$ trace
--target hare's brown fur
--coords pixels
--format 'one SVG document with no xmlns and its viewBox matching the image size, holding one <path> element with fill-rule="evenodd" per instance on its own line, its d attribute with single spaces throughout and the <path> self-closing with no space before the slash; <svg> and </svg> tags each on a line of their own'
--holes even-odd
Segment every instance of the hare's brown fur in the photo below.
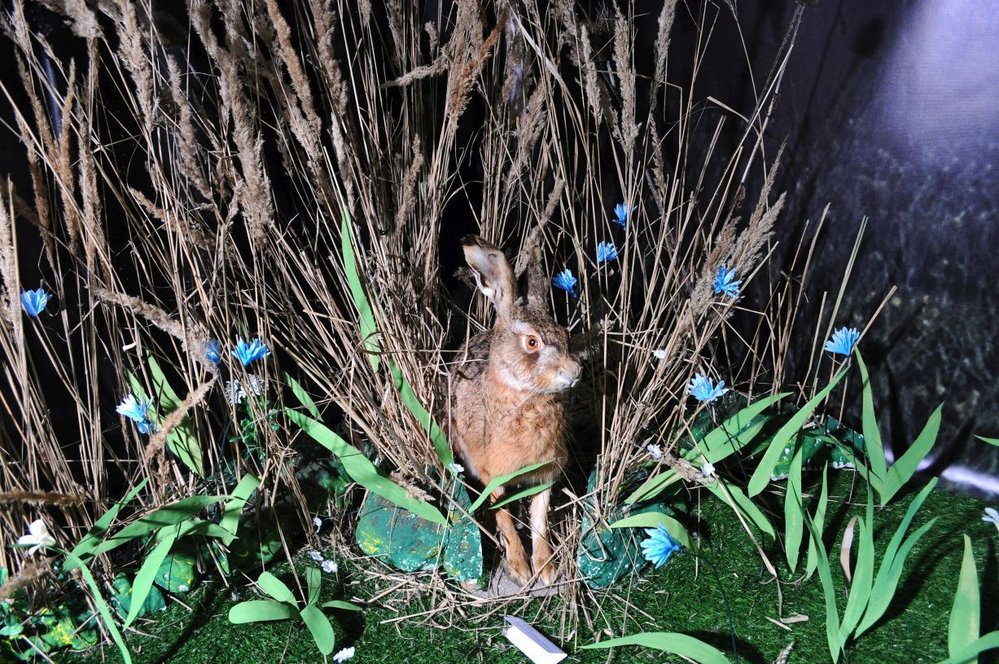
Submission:
<svg viewBox="0 0 999 664">
<path fill-rule="evenodd" d="M 568 458 L 566 438 L 565 391 L 575 383 L 582 367 L 568 349 L 568 333 L 551 319 L 541 297 L 529 295 L 526 303 L 515 302 L 512 270 L 498 248 L 475 237 L 465 239 L 465 254 L 481 291 L 494 302 L 497 314 L 495 327 L 472 337 L 459 353 L 459 362 L 451 378 L 452 404 L 450 416 L 452 439 L 469 472 L 486 485 L 493 478 L 538 462 L 549 461 L 546 465 L 516 480 L 518 484 L 535 485 L 557 479 Z M 549 539 L 547 517 L 551 489 L 536 494 L 531 501 L 532 556 L 534 572 L 545 584 L 554 581 L 555 571 Z M 497 527 L 506 552 L 506 561 L 512 576 L 521 583 L 529 582 L 532 570 L 508 510 L 497 510 Z M 505 494 L 501 488 L 490 496 L 495 502 Z"/>
</svg>

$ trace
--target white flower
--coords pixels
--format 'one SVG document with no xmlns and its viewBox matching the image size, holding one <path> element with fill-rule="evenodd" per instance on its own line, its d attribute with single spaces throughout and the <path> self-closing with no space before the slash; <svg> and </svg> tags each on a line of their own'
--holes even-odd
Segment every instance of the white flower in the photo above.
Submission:
<svg viewBox="0 0 999 664">
<path fill-rule="evenodd" d="M 323 571 L 329 574 L 334 574 L 338 571 L 338 567 L 337 563 L 333 560 L 322 560 L 321 566 Z"/>
<path fill-rule="evenodd" d="M 227 400 L 231 405 L 237 405 L 242 402 L 246 395 L 239 381 L 235 380 L 231 380 L 226 383 L 225 392 Z"/>
<path fill-rule="evenodd" d="M 317 532 L 321 529 L 323 521 L 320 517 L 317 516 L 313 518 L 313 523 L 316 530 Z"/>
<path fill-rule="evenodd" d="M 646 448 L 649 455 L 652 459 L 657 460 L 662 459 L 663 454 L 661 446 L 656 444 L 649 444 Z"/>
<path fill-rule="evenodd" d="M 700 470 L 702 476 L 706 478 L 713 477 L 715 474 L 715 468 L 710 461 L 705 461 Z"/>
<path fill-rule="evenodd" d="M 985 522 L 990 522 L 996 525 L 999 530 L 999 510 L 991 507 L 987 507 L 984 511 L 986 515 L 981 518 Z"/>
<path fill-rule="evenodd" d="M 308 550 L 307 553 L 315 562 L 320 563 L 323 561 L 323 556 L 318 551 L 312 550 Z"/>
<path fill-rule="evenodd" d="M 259 376 L 254 374 L 248 374 L 246 382 L 247 382 L 246 389 L 251 393 L 257 396 L 261 395 L 263 391 L 264 383 L 263 379 Z"/>
<path fill-rule="evenodd" d="M 50 535 L 43 520 L 39 519 L 29 524 L 29 534 L 22 536 L 17 540 L 17 544 L 21 546 L 30 546 L 26 553 L 29 557 L 34 555 L 37 551 L 45 547 L 56 545 L 55 539 Z"/>
<path fill-rule="evenodd" d="M 457 463 L 453 463 L 449 465 L 449 470 L 456 474 L 462 474 L 465 470 L 463 466 Z"/>
<path fill-rule="evenodd" d="M 653 351 L 653 355 L 656 359 L 661 360 L 666 359 L 667 355 L 666 351 L 662 349 L 658 349 Z"/>
<path fill-rule="evenodd" d="M 338 663 L 347 661 L 353 657 L 355 653 L 355 649 L 353 646 L 344 649 L 336 653 L 333 657 L 333 661 Z"/>
</svg>

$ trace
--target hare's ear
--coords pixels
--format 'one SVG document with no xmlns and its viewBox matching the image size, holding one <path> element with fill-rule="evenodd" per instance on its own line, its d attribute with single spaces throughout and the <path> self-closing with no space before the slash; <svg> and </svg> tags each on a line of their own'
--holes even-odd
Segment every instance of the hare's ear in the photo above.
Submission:
<svg viewBox="0 0 999 664">
<path fill-rule="evenodd" d="M 473 272 L 479 290 L 492 301 L 498 314 L 505 317 L 511 315 L 515 289 L 512 271 L 502 251 L 479 237 L 470 235 L 461 240 L 466 261 Z"/>
<path fill-rule="evenodd" d="M 540 247 L 535 246 L 527 266 L 527 301 L 530 308 L 540 311 L 549 312 L 549 284 L 544 272 L 542 257 Z"/>
</svg>

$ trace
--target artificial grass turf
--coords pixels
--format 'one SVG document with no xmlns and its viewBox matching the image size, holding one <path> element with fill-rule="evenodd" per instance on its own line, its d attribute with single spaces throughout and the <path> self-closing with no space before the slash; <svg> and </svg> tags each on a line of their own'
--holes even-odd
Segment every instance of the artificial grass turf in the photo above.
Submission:
<svg viewBox="0 0 999 664">
<path fill-rule="evenodd" d="M 609 629 L 602 639 L 643 631 L 675 631 L 690 634 L 714 645 L 736 662 L 732 649 L 733 630 L 740 662 L 770 663 L 793 641 L 792 662 L 829 662 L 823 593 L 818 576 L 803 581 L 804 545 L 797 576 L 788 575 L 780 547 L 759 539 L 782 578 L 779 589 L 762 564 L 759 555 L 730 509 L 712 498 L 698 506 L 705 528 L 700 558 L 688 551 L 675 556 L 663 567 L 622 582 L 599 597 L 600 611 L 593 612 L 598 630 Z M 983 633 L 999 627 L 999 594 L 996 527 L 981 520 L 984 504 L 973 498 L 957 496 L 938 489 L 931 494 L 910 527 L 910 532 L 935 516 L 938 520 L 909 555 L 899 588 L 884 618 L 848 648 L 840 661 L 863 663 L 934 662 L 947 658 L 947 628 L 963 551 L 962 532 L 973 538 L 981 593 Z M 231 625 L 225 616 L 235 601 L 220 584 L 207 585 L 183 597 L 192 612 L 175 602 L 152 622 L 139 627 L 150 636 L 128 635 L 134 662 L 316 662 L 323 661 L 303 623 L 291 622 Z M 376 605 L 359 614 L 329 611 L 338 635 L 337 650 L 352 644 L 357 649 L 352 663 L 446 664 L 450 662 L 520 664 L 529 661 L 503 638 L 501 616 L 475 629 L 434 629 L 411 622 L 383 624 L 399 614 Z M 825 530 L 841 613 L 845 604 L 838 546 L 849 517 L 863 513 L 863 483 L 852 487 L 853 473 L 833 473 Z M 517 613 L 543 630 L 571 654 L 568 661 L 588 664 L 607 661 L 607 651 L 576 651 L 577 646 L 597 640 L 584 623 L 576 635 L 560 635 L 558 625 L 537 615 L 538 602 Z M 875 510 L 877 565 L 887 543 L 915 494 L 898 495 L 888 508 Z M 681 661 L 665 654 L 636 647 L 617 648 L 615 663 Z M 83 653 L 64 655 L 57 660 L 84 664 L 121 661 L 115 649 L 106 645 Z M 783 602 L 783 616 L 804 615 L 809 619 L 782 628 L 766 618 L 778 619 L 780 596 Z M 417 602 L 405 609 L 409 614 L 430 608 Z M 324 599 L 334 598 L 333 583 L 324 585 Z M 360 596 L 375 589 L 350 588 Z M 252 598 L 252 592 L 244 589 L 239 600 Z M 771 495 L 773 508 L 780 504 L 779 497 Z"/>
</svg>

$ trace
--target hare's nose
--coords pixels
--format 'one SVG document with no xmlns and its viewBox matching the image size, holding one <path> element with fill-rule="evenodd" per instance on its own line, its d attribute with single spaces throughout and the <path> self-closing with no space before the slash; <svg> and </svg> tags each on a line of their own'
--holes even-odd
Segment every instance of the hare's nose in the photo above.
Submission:
<svg viewBox="0 0 999 664">
<path fill-rule="evenodd" d="M 579 380 L 582 368 L 579 363 L 573 363 L 571 366 L 560 368 L 559 377 L 567 387 L 573 387 Z"/>
</svg>

